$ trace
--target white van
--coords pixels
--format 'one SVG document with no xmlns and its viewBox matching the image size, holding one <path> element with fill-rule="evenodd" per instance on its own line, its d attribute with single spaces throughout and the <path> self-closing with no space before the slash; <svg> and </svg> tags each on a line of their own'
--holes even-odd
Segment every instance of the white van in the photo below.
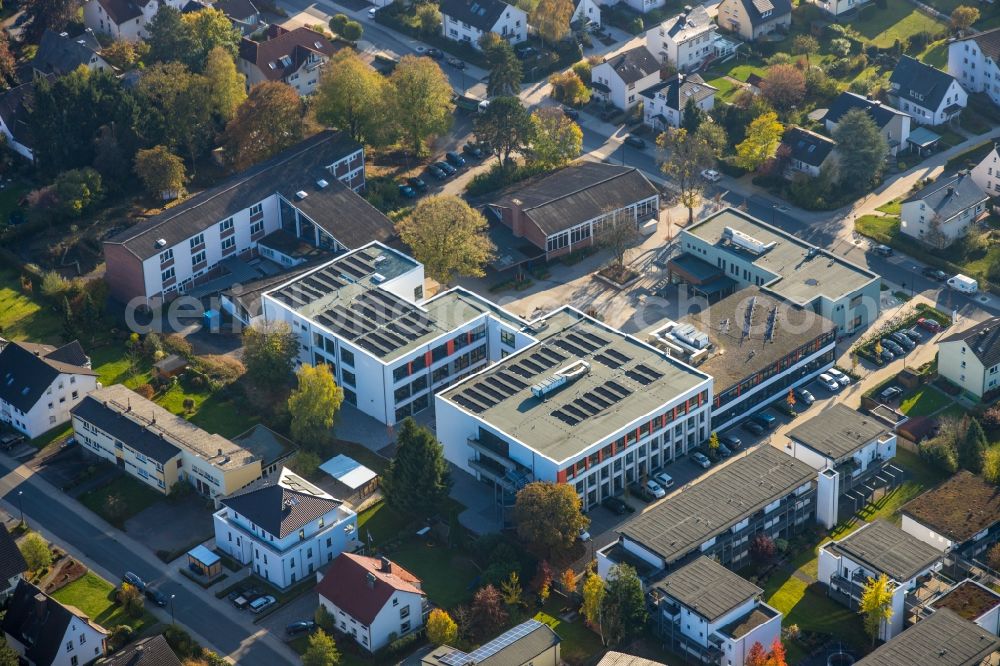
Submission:
<svg viewBox="0 0 1000 666">
<path fill-rule="evenodd" d="M 950 288 L 963 293 L 974 294 L 978 292 L 978 283 L 976 280 L 962 274 L 958 274 L 948 279 L 946 283 Z"/>
</svg>

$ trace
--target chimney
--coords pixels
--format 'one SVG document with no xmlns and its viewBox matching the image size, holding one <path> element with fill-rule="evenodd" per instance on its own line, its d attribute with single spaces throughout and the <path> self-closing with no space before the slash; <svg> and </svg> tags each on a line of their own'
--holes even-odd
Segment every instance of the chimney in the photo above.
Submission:
<svg viewBox="0 0 1000 666">
<path fill-rule="evenodd" d="M 948 186 L 947 189 L 947 195 L 950 196 L 954 194 L 954 187 L 952 186 Z"/>
<path fill-rule="evenodd" d="M 218 448 L 218 450 L 217 455 L 221 457 L 223 454 L 223 450 L 220 448 Z"/>
<path fill-rule="evenodd" d="M 392 563 L 387 557 L 383 556 L 380 559 L 380 570 L 386 574 L 392 573 Z"/>
<path fill-rule="evenodd" d="M 366 574 L 366 583 L 370 589 L 374 589 L 376 577 L 371 571 Z"/>
</svg>

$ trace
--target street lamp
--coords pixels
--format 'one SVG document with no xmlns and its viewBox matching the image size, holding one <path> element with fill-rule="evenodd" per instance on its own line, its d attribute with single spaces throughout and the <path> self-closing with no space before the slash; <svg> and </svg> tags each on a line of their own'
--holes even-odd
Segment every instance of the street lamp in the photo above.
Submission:
<svg viewBox="0 0 1000 666">
<path fill-rule="evenodd" d="M 174 604 L 175 594 L 171 594 L 170 597 L 171 620 L 171 624 L 174 625 L 175 623 L 174 608 Z"/>
<path fill-rule="evenodd" d="M 772 203 L 772 208 L 771 223 L 773 227 L 775 224 L 775 220 L 776 212 L 778 205 L 777 203 Z"/>
<path fill-rule="evenodd" d="M 23 491 L 18 489 L 17 498 L 18 496 L 18 501 L 20 516 L 20 521 L 23 526 L 25 524 L 23 510 Z"/>
</svg>

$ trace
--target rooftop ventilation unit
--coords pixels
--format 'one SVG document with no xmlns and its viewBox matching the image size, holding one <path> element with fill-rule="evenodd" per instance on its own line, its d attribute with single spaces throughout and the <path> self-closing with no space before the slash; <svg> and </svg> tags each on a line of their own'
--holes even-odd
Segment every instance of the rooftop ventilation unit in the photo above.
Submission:
<svg viewBox="0 0 1000 666">
<path fill-rule="evenodd" d="M 330 183 L 326 180 L 324 179 L 320 179 L 316 181 L 316 184 L 319 189 L 325 189 L 329 184 Z"/>
<path fill-rule="evenodd" d="M 708 335 L 700 331 L 693 325 L 689 323 L 677 325 L 672 332 L 674 337 L 680 341 L 696 349 L 704 349 L 708 347 L 710 343 Z"/>
<path fill-rule="evenodd" d="M 745 233 L 727 226 L 723 232 L 723 238 L 729 241 L 731 244 L 758 255 L 765 253 L 775 246 L 777 242 L 764 243 Z"/>
<path fill-rule="evenodd" d="M 531 391 L 534 396 L 540 399 L 544 400 L 546 396 L 564 386 L 581 378 L 590 372 L 591 365 L 587 361 L 579 360 L 559 370 L 551 376 L 532 386 Z"/>
<path fill-rule="evenodd" d="M 305 199 L 308 195 L 307 191 L 301 190 L 297 192 L 296 192 L 295 196 L 297 200 L 301 200 Z"/>
<path fill-rule="evenodd" d="M 383 283 L 386 279 L 384 275 L 378 273 L 374 273 L 371 277 L 371 281 L 375 284 L 379 284 Z"/>
<path fill-rule="evenodd" d="M 167 245 L 167 241 L 165 239 L 161 238 L 156 241 L 155 245 L 160 248 L 164 247 Z"/>
<path fill-rule="evenodd" d="M 385 261 L 387 257 L 384 255 L 378 255 L 378 256 L 374 258 L 373 262 L 375 265 L 379 265 Z"/>
</svg>

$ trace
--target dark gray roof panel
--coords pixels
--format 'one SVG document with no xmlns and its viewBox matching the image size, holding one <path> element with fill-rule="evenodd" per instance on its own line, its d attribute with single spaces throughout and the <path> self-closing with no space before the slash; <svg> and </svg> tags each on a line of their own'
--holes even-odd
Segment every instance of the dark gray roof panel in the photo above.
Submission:
<svg viewBox="0 0 1000 666">
<path fill-rule="evenodd" d="M 715 621 L 747 601 L 757 597 L 763 592 L 761 588 L 729 570 L 711 558 L 701 556 L 667 576 L 655 586 L 671 597 L 711 622 Z"/>
<path fill-rule="evenodd" d="M 472 26 L 484 32 L 491 31 L 509 5 L 501 0 L 443 0 L 439 6 L 442 14 Z"/>
<path fill-rule="evenodd" d="M 990 368 L 1000 363 L 1000 317 L 993 317 L 977 324 L 963 331 L 958 332 L 939 340 L 939 344 L 960 341 L 964 342 L 986 368 Z"/>
<path fill-rule="evenodd" d="M 26 343 L 9 343 L 0 352 L 0 399 L 25 412 L 29 411 L 42 397 L 55 379 L 62 373 L 72 374 L 96 375 L 93 370 L 82 365 L 73 365 L 59 359 L 80 360 L 86 359 L 77 341 L 59 349 Z"/>
<path fill-rule="evenodd" d="M 812 450 L 836 461 L 852 454 L 867 443 L 883 434 L 889 434 L 888 428 L 870 416 L 861 413 L 841 403 L 836 403 L 801 423 L 787 433 L 788 437 Z"/>
<path fill-rule="evenodd" d="M 941 220 L 945 221 L 976 205 L 988 201 L 989 197 L 973 180 L 972 176 L 967 173 L 961 173 L 951 178 L 942 178 L 928 185 L 904 200 L 904 203 L 919 201 L 932 210 Z"/>
<path fill-rule="evenodd" d="M 908 115 L 876 100 L 871 100 L 855 93 L 845 91 L 840 94 L 831 105 L 824 117 L 824 121 L 838 123 L 842 115 L 852 109 L 859 108 L 865 110 L 873 119 L 880 129 L 890 122 L 894 117 Z"/>
<path fill-rule="evenodd" d="M 907 55 L 903 55 L 892 72 L 889 80 L 893 87 L 893 93 L 903 99 L 928 109 L 937 110 L 943 101 L 948 90 L 955 79 L 947 73 L 937 68 L 919 61 Z"/>
<path fill-rule="evenodd" d="M 884 574 L 897 582 L 904 583 L 912 579 L 943 557 L 941 551 L 886 521 L 880 519 L 864 526 L 841 540 L 828 544 L 826 548 L 836 553 L 845 555 L 867 569 Z"/>
<path fill-rule="evenodd" d="M 979 666 L 1000 648 L 1000 639 L 986 630 L 973 623 L 963 619 L 950 610 L 943 609 L 935 612 L 928 618 L 920 621 L 877 649 L 866 657 L 857 662 L 857 666 L 895 666 L 908 665 L 931 666 Z"/>
<path fill-rule="evenodd" d="M 660 70 L 660 64 L 649 50 L 644 46 L 639 46 L 609 58 L 606 62 L 626 84 L 632 84 Z"/>
<path fill-rule="evenodd" d="M 787 129 L 781 143 L 788 148 L 791 158 L 819 168 L 837 145 L 832 139 L 796 126 Z"/>
<path fill-rule="evenodd" d="M 331 497 L 321 490 L 284 469 L 279 477 L 273 475 L 223 499 L 222 503 L 276 538 L 283 538 L 340 506 L 342 502 Z"/>
</svg>

